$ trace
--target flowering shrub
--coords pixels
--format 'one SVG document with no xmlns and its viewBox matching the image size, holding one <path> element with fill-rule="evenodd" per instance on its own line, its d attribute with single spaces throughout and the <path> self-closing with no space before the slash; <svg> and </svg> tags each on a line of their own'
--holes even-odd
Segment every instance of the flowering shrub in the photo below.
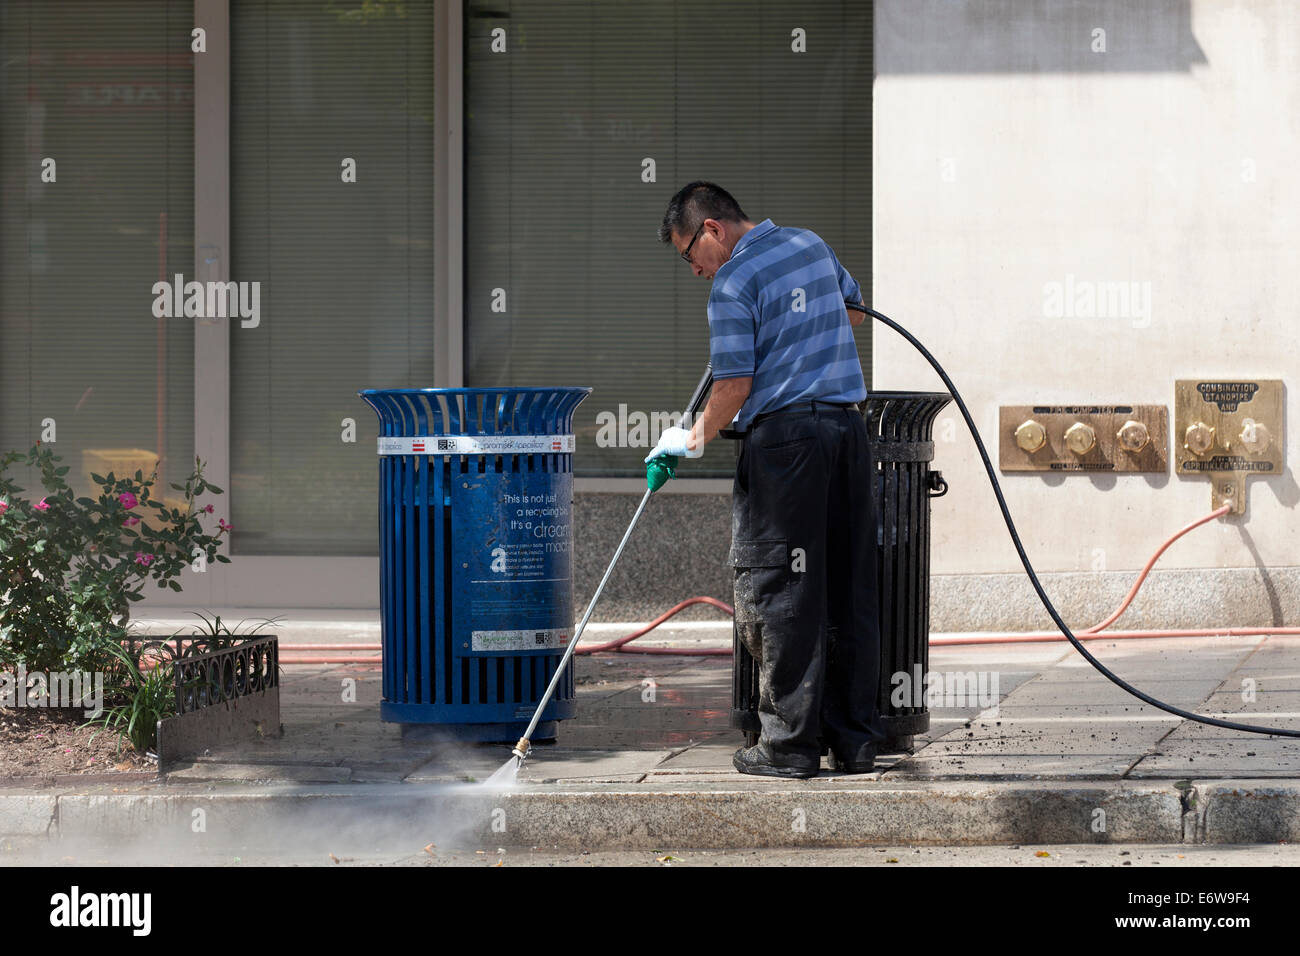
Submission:
<svg viewBox="0 0 1300 956">
<path fill-rule="evenodd" d="M 216 552 L 222 535 L 231 529 L 223 520 L 215 535 L 204 532 L 199 515 L 213 512 L 210 505 L 195 510 L 195 497 L 224 492 L 202 479 L 202 463 L 196 458 L 194 471 L 184 484 L 170 485 L 185 494 L 185 509 L 167 507 L 151 496 L 157 473 L 145 479 L 139 470 L 133 477 L 91 475 L 100 488 L 99 498 L 75 497 L 64 478 L 70 467 L 56 465 L 60 458 L 39 443 L 26 455 L 12 451 L 0 458 L 0 668 L 11 668 L 21 662 L 31 671 L 106 670 L 116 659 L 109 649 L 124 640 L 131 602 L 140 600 L 147 579 L 179 592 L 181 572 L 200 557 L 225 563 L 231 559 Z M 6 472 L 15 461 L 38 468 L 46 494 L 35 505 L 19 496 L 22 491 Z M 145 523 L 128 511 L 151 508 L 157 513 Z"/>
</svg>

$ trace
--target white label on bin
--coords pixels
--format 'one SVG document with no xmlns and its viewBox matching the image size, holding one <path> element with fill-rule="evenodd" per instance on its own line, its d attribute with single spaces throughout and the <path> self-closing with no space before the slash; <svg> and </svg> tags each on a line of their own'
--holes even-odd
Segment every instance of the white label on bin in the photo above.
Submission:
<svg viewBox="0 0 1300 956">
<path fill-rule="evenodd" d="M 513 652 L 544 649 L 560 650 L 567 646 L 570 636 L 565 629 L 539 629 L 537 630 L 476 630 L 472 632 L 472 650 L 476 652 L 483 651 L 508 651 Z"/>
<path fill-rule="evenodd" d="M 382 436 L 378 438 L 378 455 L 496 455 L 519 454 L 572 453 L 577 449 L 575 435 L 492 435 L 460 436 L 428 436 L 414 437 Z"/>
</svg>

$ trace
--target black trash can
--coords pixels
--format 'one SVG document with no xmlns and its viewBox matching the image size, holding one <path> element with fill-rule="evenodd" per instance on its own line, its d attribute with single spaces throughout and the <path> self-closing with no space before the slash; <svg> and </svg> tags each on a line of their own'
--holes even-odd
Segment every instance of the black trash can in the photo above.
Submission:
<svg viewBox="0 0 1300 956">
<path fill-rule="evenodd" d="M 929 608 L 930 498 L 942 496 L 948 488 L 940 473 L 928 467 L 934 456 L 932 433 L 935 417 L 952 399 L 947 393 L 899 392 L 871 392 L 863 405 L 874 469 L 872 493 L 877 523 L 877 580 L 880 610 L 881 654 L 880 683 L 875 691 L 887 738 L 879 753 L 911 752 L 915 735 L 929 731 L 930 716 L 923 697 L 928 669 Z M 754 745 L 760 732 L 757 710 L 759 677 L 757 663 L 742 639 L 740 628 L 762 626 L 733 624 L 733 698 L 731 724 L 744 732 L 747 744 Z"/>
</svg>

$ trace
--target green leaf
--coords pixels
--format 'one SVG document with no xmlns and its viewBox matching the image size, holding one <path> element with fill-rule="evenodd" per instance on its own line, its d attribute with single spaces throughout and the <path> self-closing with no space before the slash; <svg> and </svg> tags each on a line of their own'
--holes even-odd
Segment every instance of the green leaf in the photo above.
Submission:
<svg viewBox="0 0 1300 956">
<path fill-rule="evenodd" d="M 63 466 L 55 469 L 55 474 L 61 476 L 67 474 L 70 470 L 70 466 Z"/>
<path fill-rule="evenodd" d="M 174 591 L 178 593 L 182 591 L 182 587 L 179 582 L 175 580 L 167 581 L 168 586 Z"/>
<path fill-rule="evenodd" d="M 223 489 L 211 484 L 207 484 L 207 490 L 211 491 L 216 494 L 222 494 L 224 493 Z"/>
<path fill-rule="evenodd" d="M 36 553 L 43 553 L 46 543 L 46 539 L 41 539 L 36 541 L 33 547 Z"/>
</svg>

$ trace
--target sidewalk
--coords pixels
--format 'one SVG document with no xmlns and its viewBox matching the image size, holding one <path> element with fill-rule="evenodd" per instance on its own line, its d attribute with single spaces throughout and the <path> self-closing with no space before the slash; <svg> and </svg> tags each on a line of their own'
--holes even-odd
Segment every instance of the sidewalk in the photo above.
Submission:
<svg viewBox="0 0 1300 956">
<path fill-rule="evenodd" d="M 1163 843 L 1250 843 L 1300 840 L 1300 741 L 1208 728 L 1143 705 L 1098 675 L 1067 643 L 932 648 L 931 673 L 984 675 L 984 690 L 996 682 L 996 703 L 931 707 L 931 729 L 912 754 L 881 757 L 874 774 L 851 776 L 828 771 L 806 782 L 747 776 L 733 771 L 730 757 L 743 738 L 729 727 L 730 658 L 604 654 L 577 658 L 578 717 L 562 723 L 556 744 L 536 745 L 514 788 L 492 792 L 477 786 L 509 757 L 509 746 L 468 745 L 402 732 L 378 720 L 379 668 L 373 665 L 286 665 L 280 704 L 285 735 L 215 750 L 155 781 L 17 790 L 0 788 L 0 835 L 71 840 L 156 840 L 162 832 L 180 849 L 218 837 L 232 844 L 359 845 L 534 846 L 592 849 L 852 846 L 872 844 Z M 1136 687 L 1179 707 L 1253 723 L 1300 729 L 1300 638 L 1235 638 L 1089 641 L 1090 651 Z M 378 640 L 363 620 L 275 628 L 284 643 Z M 663 627 L 644 643 L 730 647 L 730 623 Z M 594 644 L 631 629 L 605 625 L 591 635 Z M 356 703 L 343 702 L 345 681 L 355 681 Z M 192 837 L 194 820 L 202 816 L 206 836 Z"/>
</svg>

